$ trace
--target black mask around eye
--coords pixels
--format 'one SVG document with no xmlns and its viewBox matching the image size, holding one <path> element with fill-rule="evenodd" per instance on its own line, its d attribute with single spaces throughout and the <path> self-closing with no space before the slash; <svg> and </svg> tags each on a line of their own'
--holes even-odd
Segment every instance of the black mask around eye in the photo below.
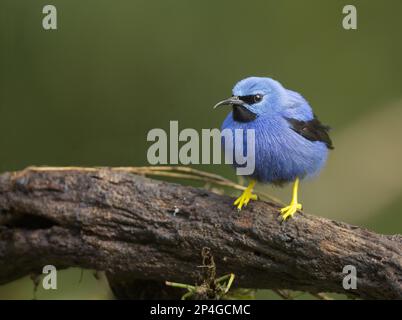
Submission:
<svg viewBox="0 0 402 320">
<path fill-rule="evenodd" d="M 263 97 L 261 94 L 256 94 L 254 95 L 236 96 L 232 96 L 232 97 L 221 101 L 216 104 L 214 108 L 224 105 L 231 105 L 233 109 L 233 119 L 238 122 L 249 122 L 255 120 L 257 117 L 257 115 L 248 109 L 245 105 L 251 105 L 257 103 L 261 101 Z"/>
<path fill-rule="evenodd" d="M 244 102 L 250 105 L 256 103 L 260 102 L 262 100 L 263 96 L 260 94 L 255 94 L 257 95 L 253 95 L 239 96 L 239 99 Z"/>
</svg>

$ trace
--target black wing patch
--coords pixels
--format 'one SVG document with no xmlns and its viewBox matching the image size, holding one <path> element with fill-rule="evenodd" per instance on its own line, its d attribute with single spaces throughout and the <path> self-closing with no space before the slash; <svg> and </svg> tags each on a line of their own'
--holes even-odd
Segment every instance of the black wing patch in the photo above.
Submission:
<svg viewBox="0 0 402 320">
<path fill-rule="evenodd" d="M 315 115 L 313 119 L 308 121 L 303 121 L 295 119 L 290 118 L 286 118 L 289 123 L 291 124 L 291 128 L 296 132 L 305 138 L 311 141 L 320 141 L 326 144 L 328 149 L 334 149 L 334 147 L 328 133 L 331 127 L 324 125 L 319 121 Z"/>
</svg>

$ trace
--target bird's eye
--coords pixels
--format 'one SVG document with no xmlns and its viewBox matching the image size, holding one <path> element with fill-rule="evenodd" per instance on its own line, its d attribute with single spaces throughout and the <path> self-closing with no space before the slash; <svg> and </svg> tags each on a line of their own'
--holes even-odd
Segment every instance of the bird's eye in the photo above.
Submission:
<svg viewBox="0 0 402 320">
<path fill-rule="evenodd" d="M 259 94 L 255 94 L 257 95 L 251 95 L 239 96 L 238 98 L 242 101 L 250 105 L 260 102 L 263 98 L 263 95 Z"/>
<path fill-rule="evenodd" d="M 257 103 L 261 101 L 263 97 L 261 94 L 257 94 L 253 96 L 254 103 Z"/>
</svg>

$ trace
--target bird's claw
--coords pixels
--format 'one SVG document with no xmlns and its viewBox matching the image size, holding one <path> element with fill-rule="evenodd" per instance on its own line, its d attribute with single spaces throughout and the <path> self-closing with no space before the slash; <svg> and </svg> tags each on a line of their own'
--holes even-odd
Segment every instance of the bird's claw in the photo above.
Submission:
<svg viewBox="0 0 402 320">
<path fill-rule="evenodd" d="M 280 212 L 282 216 L 283 220 L 285 220 L 289 217 L 293 217 L 293 216 L 297 211 L 302 209 L 302 205 L 300 203 L 294 202 L 296 203 L 291 203 L 291 204 L 281 209 Z"/>
<path fill-rule="evenodd" d="M 247 189 L 242 193 L 242 195 L 235 200 L 233 204 L 236 206 L 239 211 L 240 211 L 245 205 L 246 207 L 250 200 L 257 200 L 257 195 L 252 193 L 252 191 Z"/>
</svg>

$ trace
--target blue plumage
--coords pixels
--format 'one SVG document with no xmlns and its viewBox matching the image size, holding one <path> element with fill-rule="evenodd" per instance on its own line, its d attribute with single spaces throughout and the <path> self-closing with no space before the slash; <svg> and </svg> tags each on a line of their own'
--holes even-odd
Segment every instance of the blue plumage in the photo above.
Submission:
<svg viewBox="0 0 402 320">
<path fill-rule="evenodd" d="M 247 129 L 254 129 L 255 135 L 255 170 L 250 176 L 251 182 L 234 204 L 239 210 L 248 204 L 250 200 L 256 200 L 257 196 L 252 193 L 255 184 L 255 180 L 267 183 L 279 184 L 294 181 L 292 199 L 289 205 L 279 210 L 285 220 L 303 207 L 298 201 L 298 188 L 300 179 L 315 175 L 319 172 L 326 162 L 328 150 L 333 148 L 328 132 L 329 128 L 321 123 L 315 116 L 309 104 L 299 93 L 286 89 L 278 82 L 270 78 L 250 77 L 237 83 L 233 89 L 233 96 L 218 103 L 215 107 L 222 105 L 231 105 L 233 109 L 223 122 L 222 130 L 229 129 L 232 133 L 233 139 L 232 144 L 226 143 L 224 138 L 223 145 L 226 155 L 233 157 L 234 167 L 242 166 L 235 161 L 247 153 L 247 146 L 246 133 Z M 236 147 L 235 129 L 243 129 L 243 149 Z"/>
<path fill-rule="evenodd" d="M 250 111 L 257 115 L 255 120 L 247 122 L 240 122 L 233 119 L 233 111 L 229 113 L 222 125 L 222 129 L 255 129 L 255 171 L 252 177 L 261 182 L 280 183 L 294 181 L 297 177 L 302 178 L 317 174 L 324 165 L 327 159 L 328 149 L 325 143 L 320 141 L 310 141 L 292 129 L 291 125 L 287 119 L 294 119 L 308 121 L 314 118 L 312 110 L 307 101 L 299 94 L 293 91 L 285 89 L 279 82 L 269 78 L 250 77 L 238 82 L 233 89 L 233 95 L 241 97 L 259 94 L 263 95 L 263 99 L 257 103 L 243 105 Z"/>
<path fill-rule="evenodd" d="M 251 176 L 260 182 L 279 183 L 294 181 L 297 177 L 302 178 L 317 174 L 324 165 L 327 159 L 328 149 L 325 143 L 320 141 L 310 141 L 295 131 L 288 119 L 307 121 L 314 119 L 314 115 L 307 101 L 299 94 L 293 91 L 285 89 L 279 82 L 269 78 L 250 77 L 238 82 L 233 89 L 233 95 L 238 97 L 251 96 L 259 94 L 263 96 L 262 100 L 258 103 L 242 104 L 245 108 L 257 116 L 254 120 L 246 122 L 236 121 L 233 116 L 233 111 L 229 113 L 222 125 L 222 129 L 255 129 L 255 171 Z M 224 150 L 229 153 L 235 150 Z"/>
</svg>

